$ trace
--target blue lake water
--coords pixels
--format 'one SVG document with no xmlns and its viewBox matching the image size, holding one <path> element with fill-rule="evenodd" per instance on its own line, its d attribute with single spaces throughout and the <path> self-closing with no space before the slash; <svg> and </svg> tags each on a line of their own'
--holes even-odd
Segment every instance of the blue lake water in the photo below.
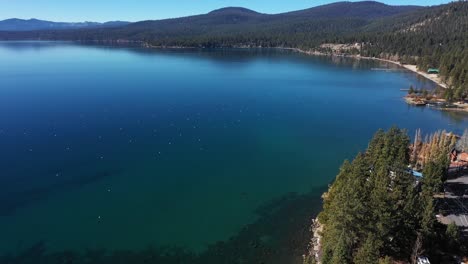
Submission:
<svg viewBox="0 0 468 264">
<path fill-rule="evenodd" d="M 80 253 L 100 248 L 110 254 L 125 250 L 129 259 L 149 248 L 183 256 L 198 254 L 200 263 L 238 263 L 229 260 L 285 263 L 299 258 L 306 246 L 308 221 L 320 210 L 320 196 L 335 176 L 341 163 L 363 149 L 375 130 L 395 125 L 408 129 L 411 136 L 418 127 L 426 134 L 442 128 L 459 133 L 468 126 L 468 117 L 462 114 L 408 106 L 403 100 L 404 92 L 399 90 L 410 86 L 432 88 L 433 84 L 411 73 L 380 62 L 309 56 L 277 50 L 152 50 L 135 47 L 88 46 L 56 42 L 0 42 L 0 254 L 49 254 L 66 251 Z M 376 71 L 371 68 L 389 67 L 390 71 Z"/>
</svg>

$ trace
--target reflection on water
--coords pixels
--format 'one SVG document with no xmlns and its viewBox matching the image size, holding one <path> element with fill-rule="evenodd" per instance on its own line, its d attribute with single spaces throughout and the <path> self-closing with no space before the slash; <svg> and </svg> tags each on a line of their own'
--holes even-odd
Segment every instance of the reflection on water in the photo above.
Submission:
<svg viewBox="0 0 468 264">
<path fill-rule="evenodd" d="M 466 122 L 468 114 L 466 112 L 460 111 L 447 110 L 444 110 L 440 111 L 442 115 L 450 119 L 454 124 L 458 125 L 462 125 Z M 459 132 L 461 132 L 460 130 Z"/>
<path fill-rule="evenodd" d="M 65 45 L 74 45 L 74 43 L 73 42 L 63 41 L 39 41 L 41 42 L 35 41 L 0 41 L 0 45 L 2 49 L 7 49 L 11 50 L 15 52 L 28 51 L 32 51 L 30 50 L 36 51 L 47 50 L 47 49 L 63 47 Z"/>
</svg>

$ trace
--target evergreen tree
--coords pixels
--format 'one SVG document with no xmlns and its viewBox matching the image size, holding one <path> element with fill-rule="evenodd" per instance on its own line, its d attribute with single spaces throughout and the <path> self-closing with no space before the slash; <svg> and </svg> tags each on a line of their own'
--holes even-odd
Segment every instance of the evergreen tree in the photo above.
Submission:
<svg viewBox="0 0 468 264">
<path fill-rule="evenodd" d="M 368 236 L 360 247 L 358 248 L 353 260 L 353 263 L 360 264 L 364 264 L 377 263 L 379 259 L 380 255 L 379 253 L 380 249 L 382 246 L 381 242 L 376 239 L 373 234 L 369 234 Z"/>
<path fill-rule="evenodd" d="M 351 252 L 350 242 L 348 237 L 342 233 L 337 243 L 333 249 L 332 252 L 333 252 L 330 263 L 335 264 L 349 263 L 350 261 L 349 257 Z"/>
<path fill-rule="evenodd" d="M 422 191 L 418 188 L 412 175 L 407 169 L 410 160 L 415 154 L 410 155 L 414 144 L 410 145 L 409 138 L 404 130 L 394 127 L 385 132 L 379 129 L 369 144 L 366 153 L 357 155 L 351 163 L 345 161 L 335 181 L 324 196 L 324 208 L 319 216 L 319 220 L 323 225 L 322 248 L 323 254 L 322 262 L 326 264 L 331 263 L 375 263 L 392 261 L 387 256 L 403 260 L 417 257 L 425 249 L 433 246 L 431 242 L 437 233 L 436 228 L 434 193 L 440 190 L 448 163 L 447 148 L 453 144 L 453 137 L 443 132 L 435 133 L 420 146 L 422 150 L 427 150 L 428 161 L 423 170 Z"/>
<path fill-rule="evenodd" d="M 434 201 L 433 197 L 427 196 L 428 197 L 424 197 L 423 206 L 423 208 L 421 220 L 421 231 L 423 238 L 424 244 L 427 244 L 435 235 L 434 230 L 435 232 L 434 227 L 436 222 L 435 215 Z"/>
<path fill-rule="evenodd" d="M 447 227 L 446 232 L 446 236 L 448 240 L 450 249 L 451 248 L 456 248 L 459 246 L 460 238 L 460 230 L 458 226 L 453 222 L 451 222 Z"/>
</svg>

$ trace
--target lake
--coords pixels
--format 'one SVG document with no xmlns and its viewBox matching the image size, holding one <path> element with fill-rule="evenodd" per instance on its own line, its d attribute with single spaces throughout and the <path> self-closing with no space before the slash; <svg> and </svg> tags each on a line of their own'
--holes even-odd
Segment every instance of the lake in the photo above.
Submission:
<svg viewBox="0 0 468 264">
<path fill-rule="evenodd" d="M 410 84 L 416 87 L 432 89 L 434 85 L 412 73 L 382 62 L 308 56 L 287 51 L 269 50 L 153 50 L 136 47 L 118 47 L 83 45 L 64 42 L 0 42 L 0 255 L 17 254 L 24 263 L 40 258 L 86 258 L 99 262 L 104 258 L 126 259 L 131 264 L 148 258 L 159 263 L 283 263 L 298 261 L 307 248 L 308 226 L 321 207 L 320 197 L 339 170 L 340 164 L 363 150 L 376 130 L 394 125 L 407 129 L 411 137 L 419 127 L 426 134 L 442 129 L 461 133 L 468 125 L 467 115 L 407 105 L 402 98 Z M 374 68 L 390 68 L 385 72 Z"/>
</svg>

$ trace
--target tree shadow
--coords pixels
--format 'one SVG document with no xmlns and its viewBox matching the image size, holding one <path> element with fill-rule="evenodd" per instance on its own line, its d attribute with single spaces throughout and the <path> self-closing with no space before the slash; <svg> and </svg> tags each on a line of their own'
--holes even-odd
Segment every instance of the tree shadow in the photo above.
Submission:
<svg viewBox="0 0 468 264">
<path fill-rule="evenodd" d="M 441 214 L 445 216 L 452 215 L 458 216 L 463 215 L 468 215 L 468 197 L 463 195 L 468 195 L 468 184 L 461 182 L 446 182 L 444 185 L 445 192 L 445 196 L 436 198 L 437 209 Z"/>
<path fill-rule="evenodd" d="M 445 185 L 446 190 L 450 192 L 453 195 L 458 196 L 460 197 L 464 195 L 468 195 L 468 185 L 467 183 L 457 182 L 446 182 Z"/>
<path fill-rule="evenodd" d="M 436 198 L 437 207 L 438 211 L 442 213 L 444 215 L 454 215 L 458 216 L 464 214 L 468 214 L 468 198 L 464 198 L 461 197 L 457 198 Z"/>
</svg>

